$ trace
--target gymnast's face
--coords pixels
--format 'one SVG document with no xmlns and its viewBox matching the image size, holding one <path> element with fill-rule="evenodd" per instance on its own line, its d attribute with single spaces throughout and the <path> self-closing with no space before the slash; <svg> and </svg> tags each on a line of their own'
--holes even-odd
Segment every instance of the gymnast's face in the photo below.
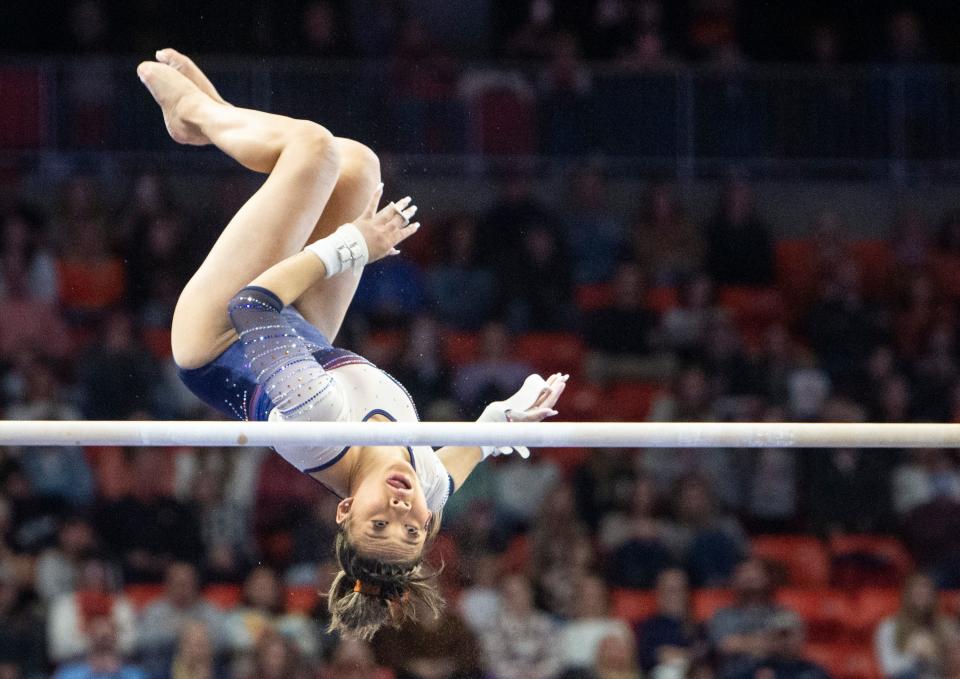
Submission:
<svg viewBox="0 0 960 679">
<path fill-rule="evenodd" d="M 397 461 L 366 476 L 355 489 L 354 495 L 338 503 L 337 522 L 346 524 L 350 539 L 360 553 L 366 556 L 373 556 L 390 562 L 408 561 L 419 557 L 426 539 L 431 515 L 417 475 L 409 463 Z"/>
</svg>

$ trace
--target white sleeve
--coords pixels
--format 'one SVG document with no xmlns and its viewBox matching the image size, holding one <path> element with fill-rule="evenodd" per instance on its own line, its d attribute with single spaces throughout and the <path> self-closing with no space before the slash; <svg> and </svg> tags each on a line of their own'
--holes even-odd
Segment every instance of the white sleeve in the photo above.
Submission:
<svg viewBox="0 0 960 679">
<path fill-rule="evenodd" d="M 914 669 L 916 663 L 915 658 L 902 652 L 897 648 L 895 639 L 896 623 L 894 619 L 888 618 L 881 622 L 877 628 L 875 635 L 875 647 L 876 657 L 882 673 L 886 677 L 891 677 L 902 674 Z"/>
<path fill-rule="evenodd" d="M 412 447 L 414 465 L 426 499 L 427 505 L 431 512 L 437 512 L 441 510 L 453 492 L 453 481 L 439 457 L 432 448 L 425 446 Z"/>
</svg>

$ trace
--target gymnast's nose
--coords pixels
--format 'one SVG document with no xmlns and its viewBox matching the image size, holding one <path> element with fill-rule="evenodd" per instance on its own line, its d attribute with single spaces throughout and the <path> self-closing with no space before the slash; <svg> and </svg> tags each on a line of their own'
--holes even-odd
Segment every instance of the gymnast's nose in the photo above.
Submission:
<svg viewBox="0 0 960 679">
<path fill-rule="evenodd" d="M 402 512 L 408 512 L 411 508 L 411 504 L 407 501 L 395 497 L 390 500 L 391 507 Z"/>
</svg>

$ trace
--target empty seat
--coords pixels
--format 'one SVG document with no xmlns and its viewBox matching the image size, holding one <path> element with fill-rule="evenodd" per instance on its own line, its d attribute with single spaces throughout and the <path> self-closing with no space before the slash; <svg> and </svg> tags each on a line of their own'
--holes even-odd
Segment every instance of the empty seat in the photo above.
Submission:
<svg viewBox="0 0 960 679">
<path fill-rule="evenodd" d="M 812 642 L 835 642 L 846 638 L 849 621 L 854 618 L 853 603 L 849 594 L 840 590 L 821 590 L 797 588 L 783 588 L 778 591 L 776 597 L 777 603 L 794 611 L 803 618 L 807 626 L 807 638 Z"/>
<path fill-rule="evenodd" d="M 626 621 L 632 625 L 655 614 L 657 609 L 655 592 L 646 590 L 624 589 L 615 589 L 611 595 L 611 606 L 613 615 Z"/>
<path fill-rule="evenodd" d="M 819 539 L 805 536 L 758 536 L 752 540 L 752 549 L 755 556 L 782 567 L 788 579 L 788 584 L 797 587 L 822 588 L 829 586 L 830 576 L 830 562 L 827 550 Z"/>
<path fill-rule="evenodd" d="M 231 584 L 214 584 L 206 587 L 203 592 L 203 598 L 216 607 L 224 610 L 228 610 L 237 606 L 241 599 L 241 589 L 239 585 Z"/>
</svg>

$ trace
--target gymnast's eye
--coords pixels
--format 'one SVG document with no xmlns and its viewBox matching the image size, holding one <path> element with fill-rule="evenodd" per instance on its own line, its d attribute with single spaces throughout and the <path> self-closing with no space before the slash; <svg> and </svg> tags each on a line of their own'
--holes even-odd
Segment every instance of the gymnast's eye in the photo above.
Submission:
<svg viewBox="0 0 960 679">
<path fill-rule="evenodd" d="M 407 532 L 409 536 L 413 537 L 417 537 L 419 533 L 419 529 L 413 526 L 407 526 Z"/>
</svg>

